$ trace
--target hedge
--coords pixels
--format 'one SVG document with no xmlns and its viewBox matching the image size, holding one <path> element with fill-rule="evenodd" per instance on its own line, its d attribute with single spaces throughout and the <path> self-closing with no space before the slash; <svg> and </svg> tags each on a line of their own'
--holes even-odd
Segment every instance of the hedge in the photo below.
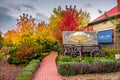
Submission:
<svg viewBox="0 0 120 80">
<path fill-rule="evenodd" d="M 96 61 L 92 63 L 84 62 L 59 62 L 57 66 L 58 71 L 60 74 L 60 75 L 64 76 L 75 75 L 80 74 L 95 73 L 104 73 L 113 72 L 117 71 L 118 67 L 119 69 L 120 67 L 119 68 L 120 65 L 118 66 L 115 61 L 111 60 L 112 61 L 107 60 L 109 61 Z"/>
<path fill-rule="evenodd" d="M 92 57 L 78 58 L 74 58 L 67 56 L 58 56 L 56 59 L 57 66 L 58 72 L 61 74 L 59 75 L 66 76 L 81 74 L 94 73 L 106 73 L 118 71 L 120 68 L 120 60 L 116 60 L 115 58 L 101 57 L 94 57 L 90 58 Z"/>
<path fill-rule="evenodd" d="M 16 80 L 32 80 L 33 77 L 35 72 L 37 69 L 39 65 L 40 61 L 41 60 L 33 60 L 20 72 L 16 78 Z"/>
</svg>

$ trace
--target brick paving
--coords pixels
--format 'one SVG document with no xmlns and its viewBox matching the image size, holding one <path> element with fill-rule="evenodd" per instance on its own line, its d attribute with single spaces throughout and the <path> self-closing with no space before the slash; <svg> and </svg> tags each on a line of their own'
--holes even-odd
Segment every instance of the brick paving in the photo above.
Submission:
<svg viewBox="0 0 120 80">
<path fill-rule="evenodd" d="M 40 64 L 40 65 L 33 78 L 33 80 L 61 80 L 61 77 L 57 71 L 56 64 L 55 60 L 58 54 L 56 52 L 52 52 L 51 54 L 44 58 Z"/>
</svg>

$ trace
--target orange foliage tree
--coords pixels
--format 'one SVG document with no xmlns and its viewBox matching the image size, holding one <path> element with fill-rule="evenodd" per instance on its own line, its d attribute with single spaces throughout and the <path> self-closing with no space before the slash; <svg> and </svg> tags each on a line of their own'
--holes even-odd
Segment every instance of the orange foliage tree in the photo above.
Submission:
<svg viewBox="0 0 120 80">
<path fill-rule="evenodd" d="M 4 45 L 9 46 L 18 45 L 20 40 L 19 38 L 20 36 L 20 32 L 19 34 L 18 30 L 11 29 L 13 30 L 8 30 L 8 32 L 6 32 L 3 39 Z"/>
<path fill-rule="evenodd" d="M 17 28 L 12 30 L 9 30 L 9 31 L 5 33 L 4 38 L 4 45 L 8 46 L 12 46 L 14 49 L 16 46 L 16 50 L 14 50 L 15 54 L 14 52 L 13 54 L 13 50 L 11 56 L 9 60 L 12 64 L 11 60 L 12 61 L 17 64 L 20 62 L 21 63 L 26 63 L 23 61 L 29 61 L 37 55 L 41 56 L 40 55 L 40 54 L 42 51 L 45 52 L 49 52 L 53 50 L 53 46 L 56 41 L 58 41 L 54 38 L 53 34 L 53 30 L 48 25 L 44 23 L 40 23 L 37 25 L 34 21 L 34 19 L 30 16 L 26 15 L 28 14 L 24 14 L 18 19 L 17 20 Z"/>
</svg>

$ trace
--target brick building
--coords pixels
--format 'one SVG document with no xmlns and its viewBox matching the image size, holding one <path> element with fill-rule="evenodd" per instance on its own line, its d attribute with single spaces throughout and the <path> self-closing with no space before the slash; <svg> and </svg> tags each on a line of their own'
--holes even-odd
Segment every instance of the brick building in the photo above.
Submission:
<svg viewBox="0 0 120 80">
<path fill-rule="evenodd" d="M 112 23 L 113 20 L 116 20 L 120 22 L 120 0 L 117 0 L 117 6 L 113 7 L 112 9 L 107 12 L 105 12 L 107 13 L 100 16 L 90 23 L 88 24 L 89 25 L 81 29 L 83 31 L 96 31 L 98 33 L 102 31 L 112 30 L 113 32 L 112 31 L 113 35 L 112 33 L 113 37 L 112 35 L 113 43 L 118 43 L 118 38 L 116 33 L 116 29 L 114 28 L 116 28 L 115 24 Z"/>
</svg>

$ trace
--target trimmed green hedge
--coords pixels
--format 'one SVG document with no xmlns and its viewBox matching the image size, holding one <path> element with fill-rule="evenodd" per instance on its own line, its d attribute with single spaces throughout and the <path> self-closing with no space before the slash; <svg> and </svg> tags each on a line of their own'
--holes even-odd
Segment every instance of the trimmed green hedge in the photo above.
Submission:
<svg viewBox="0 0 120 80">
<path fill-rule="evenodd" d="M 112 60 L 111 61 L 107 60 L 109 61 L 97 61 L 92 63 L 80 62 L 59 62 L 57 66 L 58 68 L 58 72 L 61 73 L 59 74 L 63 76 L 67 76 L 79 74 L 96 73 L 105 73 L 118 71 L 117 70 L 116 62 Z"/>
<path fill-rule="evenodd" d="M 33 60 L 20 72 L 16 78 L 16 80 L 32 80 L 32 78 L 35 72 L 39 65 L 40 61 L 41 60 Z"/>
<path fill-rule="evenodd" d="M 58 57 L 57 56 L 56 60 L 58 72 L 61 74 L 59 75 L 66 76 L 67 76 L 79 74 L 95 73 L 105 73 L 118 71 L 118 70 L 120 67 L 120 60 L 116 60 L 115 58 L 101 57 L 93 57 L 77 58 L 73 58 L 69 56 L 65 56 L 61 57 L 62 56 Z"/>
<path fill-rule="evenodd" d="M 66 76 L 75 75 L 75 68 L 74 67 L 70 65 L 70 63 L 65 62 L 63 63 L 59 63 L 58 66 L 58 71 L 62 76 Z"/>
</svg>

